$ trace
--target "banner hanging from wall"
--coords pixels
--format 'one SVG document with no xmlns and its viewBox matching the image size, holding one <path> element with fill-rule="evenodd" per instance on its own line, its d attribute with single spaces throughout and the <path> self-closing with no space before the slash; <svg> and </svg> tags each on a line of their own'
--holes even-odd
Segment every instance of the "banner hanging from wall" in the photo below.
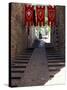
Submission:
<svg viewBox="0 0 67 90">
<path fill-rule="evenodd" d="M 41 26 L 42 24 L 44 27 L 45 21 L 45 6 L 36 6 L 36 24 Z"/>
<path fill-rule="evenodd" d="M 31 5 L 25 5 L 25 25 L 29 26 L 32 25 L 33 25 L 33 15 L 34 7 Z"/>
<path fill-rule="evenodd" d="M 48 25 L 52 24 L 51 25 L 51 26 L 55 26 L 56 24 L 56 6 L 48 6 Z"/>
</svg>

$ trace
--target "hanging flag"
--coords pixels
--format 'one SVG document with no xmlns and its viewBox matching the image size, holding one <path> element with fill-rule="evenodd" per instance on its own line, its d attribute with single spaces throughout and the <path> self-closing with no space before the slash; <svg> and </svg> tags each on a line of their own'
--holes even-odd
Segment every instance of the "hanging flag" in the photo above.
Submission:
<svg viewBox="0 0 67 90">
<path fill-rule="evenodd" d="M 27 26 L 33 25 L 33 15 L 34 7 L 31 5 L 25 5 L 25 25 L 29 25 Z"/>
<path fill-rule="evenodd" d="M 52 24 L 50 25 L 53 26 L 56 24 L 56 6 L 48 6 L 48 25 Z"/>
<path fill-rule="evenodd" d="M 36 16 L 37 20 L 36 18 L 36 24 L 41 26 L 42 24 L 44 27 L 45 17 L 45 6 L 36 6 Z"/>
</svg>

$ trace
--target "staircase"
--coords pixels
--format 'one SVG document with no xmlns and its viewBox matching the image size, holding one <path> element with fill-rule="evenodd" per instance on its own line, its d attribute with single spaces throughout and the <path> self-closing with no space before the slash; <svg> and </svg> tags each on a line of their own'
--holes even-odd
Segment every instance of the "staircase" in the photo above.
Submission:
<svg viewBox="0 0 67 90">
<path fill-rule="evenodd" d="M 65 62 L 64 57 L 59 54 L 53 47 L 49 47 L 49 44 L 48 47 L 46 49 L 48 61 L 48 66 L 50 79 L 53 78 L 56 73 L 60 71 L 60 69 L 64 67 L 65 66 Z"/>
<path fill-rule="evenodd" d="M 25 49 L 23 53 L 19 55 L 16 56 L 16 60 L 14 60 L 11 64 L 11 87 L 17 87 L 21 84 L 20 83 L 21 78 L 23 78 L 25 70 L 28 64 L 34 49 L 32 48 L 27 48 L 29 49 Z"/>
</svg>

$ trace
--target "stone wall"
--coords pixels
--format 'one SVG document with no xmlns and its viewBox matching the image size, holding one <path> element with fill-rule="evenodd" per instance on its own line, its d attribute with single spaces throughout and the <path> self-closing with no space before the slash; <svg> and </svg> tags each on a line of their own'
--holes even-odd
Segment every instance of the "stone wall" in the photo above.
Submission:
<svg viewBox="0 0 67 90">
<path fill-rule="evenodd" d="M 56 27 L 54 28 L 52 28 L 51 38 L 51 42 L 54 47 L 60 54 L 64 56 L 65 52 L 65 6 L 56 6 Z M 57 40 L 59 41 L 56 41 Z"/>
<path fill-rule="evenodd" d="M 24 21 L 24 12 L 25 14 L 24 9 L 24 5 L 19 3 L 11 3 L 11 58 L 14 59 L 16 55 L 21 53 L 21 51 L 23 51 L 26 47 L 27 49 L 27 35 L 25 30 Z"/>
<path fill-rule="evenodd" d="M 59 37 L 59 41 L 58 44 L 59 50 L 62 56 L 63 54 L 64 56 L 65 48 L 65 7 L 63 6 L 57 6 L 56 14 L 57 12 L 56 16 L 57 24 L 57 28 Z"/>
</svg>

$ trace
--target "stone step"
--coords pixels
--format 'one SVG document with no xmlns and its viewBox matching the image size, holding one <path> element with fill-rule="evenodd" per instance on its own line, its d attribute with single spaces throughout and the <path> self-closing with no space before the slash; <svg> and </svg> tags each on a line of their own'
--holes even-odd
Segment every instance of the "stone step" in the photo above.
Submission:
<svg viewBox="0 0 67 90">
<path fill-rule="evenodd" d="M 56 70 L 54 71 L 59 70 L 62 68 L 58 67 L 48 67 L 49 70 L 54 70 L 52 71 Z"/>
<path fill-rule="evenodd" d="M 48 60 L 48 63 L 64 63 L 64 60 Z"/>
<path fill-rule="evenodd" d="M 54 52 L 47 52 L 47 55 L 58 55 L 58 53 Z"/>
<path fill-rule="evenodd" d="M 29 60 L 15 60 L 12 62 L 29 62 Z"/>
<path fill-rule="evenodd" d="M 52 65 L 48 65 L 48 67 L 57 67 L 61 68 L 65 66 L 64 64 L 54 64 L 56 65 L 50 64 Z"/>
<path fill-rule="evenodd" d="M 49 52 L 54 52 L 56 51 L 52 48 L 47 48 L 46 51 Z"/>
<path fill-rule="evenodd" d="M 24 51 L 33 51 L 35 49 L 31 48 L 27 48 L 29 49 L 25 49 Z"/>
<path fill-rule="evenodd" d="M 60 60 L 64 59 L 62 60 L 66 59 L 62 56 L 63 57 L 57 56 L 49 56 L 46 58 L 48 58 L 52 59 L 50 58 L 54 59 L 52 58 L 56 58 Z M 55 60 L 56 60 L 57 59 L 55 59 Z"/>
<path fill-rule="evenodd" d="M 18 86 L 20 83 L 20 78 L 19 80 L 13 79 L 11 81 L 11 87 L 18 87 Z"/>
<path fill-rule="evenodd" d="M 32 52 L 23 52 L 19 55 L 32 55 Z"/>
<path fill-rule="evenodd" d="M 52 60 L 48 60 L 48 63 L 52 63 L 50 62 L 56 63 L 65 62 L 64 59 L 56 59 L 58 60 L 54 59 Z"/>
<path fill-rule="evenodd" d="M 15 76 L 10 78 L 13 79 L 17 80 L 21 79 L 21 77 Z"/>
<path fill-rule="evenodd" d="M 64 57 L 48 57 L 48 60 L 57 59 L 64 59 Z"/>
<path fill-rule="evenodd" d="M 49 68 L 50 73 L 52 71 L 60 71 L 60 69 L 58 68 Z"/>
<path fill-rule="evenodd" d="M 26 55 L 29 56 L 27 55 L 31 56 L 33 53 L 34 52 L 30 52 L 26 51 L 28 52 L 24 52 L 19 55 Z"/>
<path fill-rule="evenodd" d="M 16 59 L 30 59 L 32 57 L 16 57 Z"/>
<path fill-rule="evenodd" d="M 31 51 L 26 51 L 22 53 L 20 54 L 22 55 L 32 55 L 34 53 Z"/>
<path fill-rule="evenodd" d="M 49 75 L 49 77 L 50 79 L 54 77 L 54 75 Z"/>
<path fill-rule="evenodd" d="M 18 85 L 11 85 L 11 87 L 18 87 Z"/>
<path fill-rule="evenodd" d="M 50 42 L 50 44 L 46 43 L 45 44 L 46 48 L 54 48 Z"/>
<path fill-rule="evenodd" d="M 62 56 L 55 54 L 51 55 L 46 55 L 49 57 L 55 57 L 53 56 L 58 57 L 62 57 Z"/>
<path fill-rule="evenodd" d="M 32 56 L 30 55 L 20 55 L 16 56 L 16 58 L 30 58 Z"/>
<path fill-rule="evenodd" d="M 21 61 L 19 62 L 24 61 L 28 61 L 29 63 L 30 59 L 17 59 L 13 61 Z"/>
<path fill-rule="evenodd" d="M 10 66 L 27 66 L 27 63 L 12 63 L 14 64 Z"/>
<path fill-rule="evenodd" d="M 11 68 L 26 68 L 26 66 L 17 66 L 13 65 L 15 66 L 11 66 Z"/>
<path fill-rule="evenodd" d="M 12 70 L 11 73 L 24 73 L 24 71 L 22 70 Z"/>
<path fill-rule="evenodd" d="M 25 53 L 29 53 L 28 52 L 32 53 L 34 51 L 30 50 L 24 50 Z"/>
<path fill-rule="evenodd" d="M 32 54 L 28 53 L 22 53 L 24 54 L 20 54 L 16 56 L 31 56 L 33 54 L 31 53 Z"/>
<path fill-rule="evenodd" d="M 54 76 L 58 71 L 50 71 L 49 73 L 49 77 L 50 75 Z"/>
<path fill-rule="evenodd" d="M 11 68 L 11 71 L 16 70 L 21 70 L 25 71 L 25 68 Z"/>
<path fill-rule="evenodd" d="M 21 64 L 28 64 L 29 61 L 25 62 L 27 61 L 22 62 L 24 61 L 15 61 L 14 63 L 19 64 L 23 63 Z"/>
<path fill-rule="evenodd" d="M 18 55 L 20 56 L 16 56 L 16 58 L 30 58 L 32 56 L 28 55 Z"/>
<path fill-rule="evenodd" d="M 64 62 L 55 63 L 51 62 L 53 63 L 48 63 L 48 65 L 56 65 L 54 66 L 60 65 L 64 65 Z"/>
<path fill-rule="evenodd" d="M 16 60 L 30 60 L 30 58 L 16 58 Z"/>
<path fill-rule="evenodd" d="M 11 77 L 23 77 L 24 74 L 16 73 L 11 73 Z"/>
</svg>

